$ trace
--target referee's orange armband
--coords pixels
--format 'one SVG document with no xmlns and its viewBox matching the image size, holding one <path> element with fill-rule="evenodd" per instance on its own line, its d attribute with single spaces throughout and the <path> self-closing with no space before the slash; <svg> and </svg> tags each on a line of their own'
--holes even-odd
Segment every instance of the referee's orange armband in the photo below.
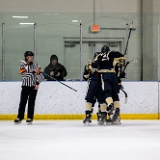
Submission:
<svg viewBox="0 0 160 160">
<path fill-rule="evenodd" d="M 25 68 L 21 68 L 20 70 L 20 74 L 24 73 L 25 71 L 26 73 L 26 69 Z"/>
</svg>

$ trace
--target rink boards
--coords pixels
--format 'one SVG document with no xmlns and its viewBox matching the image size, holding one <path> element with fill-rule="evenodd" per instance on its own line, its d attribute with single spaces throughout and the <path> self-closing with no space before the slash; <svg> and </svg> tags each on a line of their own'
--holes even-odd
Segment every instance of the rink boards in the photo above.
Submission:
<svg viewBox="0 0 160 160">
<path fill-rule="evenodd" d="M 87 82 L 63 82 L 66 84 L 78 90 L 77 93 L 70 89 L 57 82 L 41 82 L 36 101 L 35 112 L 35 119 L 58 119 L 56 120 L 63 119 L 84 119 L 85 103 L 85 97 L 88 85 Z M 159 82 L 123 82 L 124 89 L 128 94 L 128 100 L 127 104 L 124 103 L 125 99 L 123 92 L 119 94 L 121 102 L 121 119 L 159 119 L 159 100 L 160 102 L 159 93 Z M 21 89 L 21 82 L 0 82 L 0 120 L 15 119 L 18 109 L 19 102 Z M 95 112 L 96 114 L 98 106 L 96 103 L 93 116 L 94 120 L 96 117 Z"/>
</svg>

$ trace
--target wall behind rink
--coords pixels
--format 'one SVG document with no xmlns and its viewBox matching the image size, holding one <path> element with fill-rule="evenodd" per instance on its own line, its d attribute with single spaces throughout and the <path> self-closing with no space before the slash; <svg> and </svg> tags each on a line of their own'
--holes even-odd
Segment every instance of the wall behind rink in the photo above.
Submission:
<svg viewBox="0 0 160 160">
<path fill-rule="evenodd" d="M 68 85 L 78 90 L 78 92 L 74 92 L 74 91 L 68 88 L 57 82 L 43 82 L 40 84 L 40 88 L 38 92 L 35 109 L 35 119 L 80 119 L 84 118 L 85 104 L 85 97 L 87 89 L 87 82 L 63 82 Z M 158 82 L 123 82 L 124 88 L 128 95 L 128 101 L 126 105 L 124 102 L 125 98 L 123 92 L 120 92 L 121 108 L 121 119 L 159 119 L 158 112 L 159 114 L 159 108 Z M 0 82 L 0 119 L 15 119 L 18 109 L 21 87 L 21 82 Z M 96 113 L 98 107 L 96 103 L 94 113 Z M 95 115 L 92 117 L 95 118 Z"/>
</svg>

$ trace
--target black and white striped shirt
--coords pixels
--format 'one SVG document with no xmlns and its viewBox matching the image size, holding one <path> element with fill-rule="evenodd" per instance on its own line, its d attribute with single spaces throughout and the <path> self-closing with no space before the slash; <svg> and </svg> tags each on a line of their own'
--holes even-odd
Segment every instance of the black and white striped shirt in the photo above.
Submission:
<svg viewBox="0 0 160 160">
<path fill-rule="evenodd" d="M 22 76 L 22 86 L 26 86 L 31 87 L 36 86 L 34 85 L 39 84 L 43 81 L 44 77 L 42 74 L 43 73 L 37 74 L 34 72 L 35 67 L 36 68 L 40 68 L 40 67 L 37 63 L 29 64 L 25 63 L 27 62 L 22 62 L 20 66 L 20 72 Z"/>
</svg>

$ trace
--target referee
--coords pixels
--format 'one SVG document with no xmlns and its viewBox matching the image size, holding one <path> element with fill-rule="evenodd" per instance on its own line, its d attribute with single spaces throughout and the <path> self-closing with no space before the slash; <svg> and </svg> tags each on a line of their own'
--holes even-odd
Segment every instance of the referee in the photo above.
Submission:
<svg viewBox="0 0 160 160">
<path fill-rule="evenodd" d="M 25 61 L 21 63 L 20 69 L 20 73 L 22 76 L 22 88 L 21 93 L 19 106 L 17 118 L 14 120 L 15 124 L 19 124 L 24 119 L 25 107 L 28 100 L 28 107 L 27 118 L 26 122 L 29 124 L 31 124 L 33 120 L 34 116 L 34 110 L 36 97 L 40 82 L 44 79 L 43 75 L 41 74 L 41 70 L 40 66 L 36 63 L 33 62 L 34 58 L 34 53 L 31 51 L 27 51 L 24 53 Z"/>
</svg>

